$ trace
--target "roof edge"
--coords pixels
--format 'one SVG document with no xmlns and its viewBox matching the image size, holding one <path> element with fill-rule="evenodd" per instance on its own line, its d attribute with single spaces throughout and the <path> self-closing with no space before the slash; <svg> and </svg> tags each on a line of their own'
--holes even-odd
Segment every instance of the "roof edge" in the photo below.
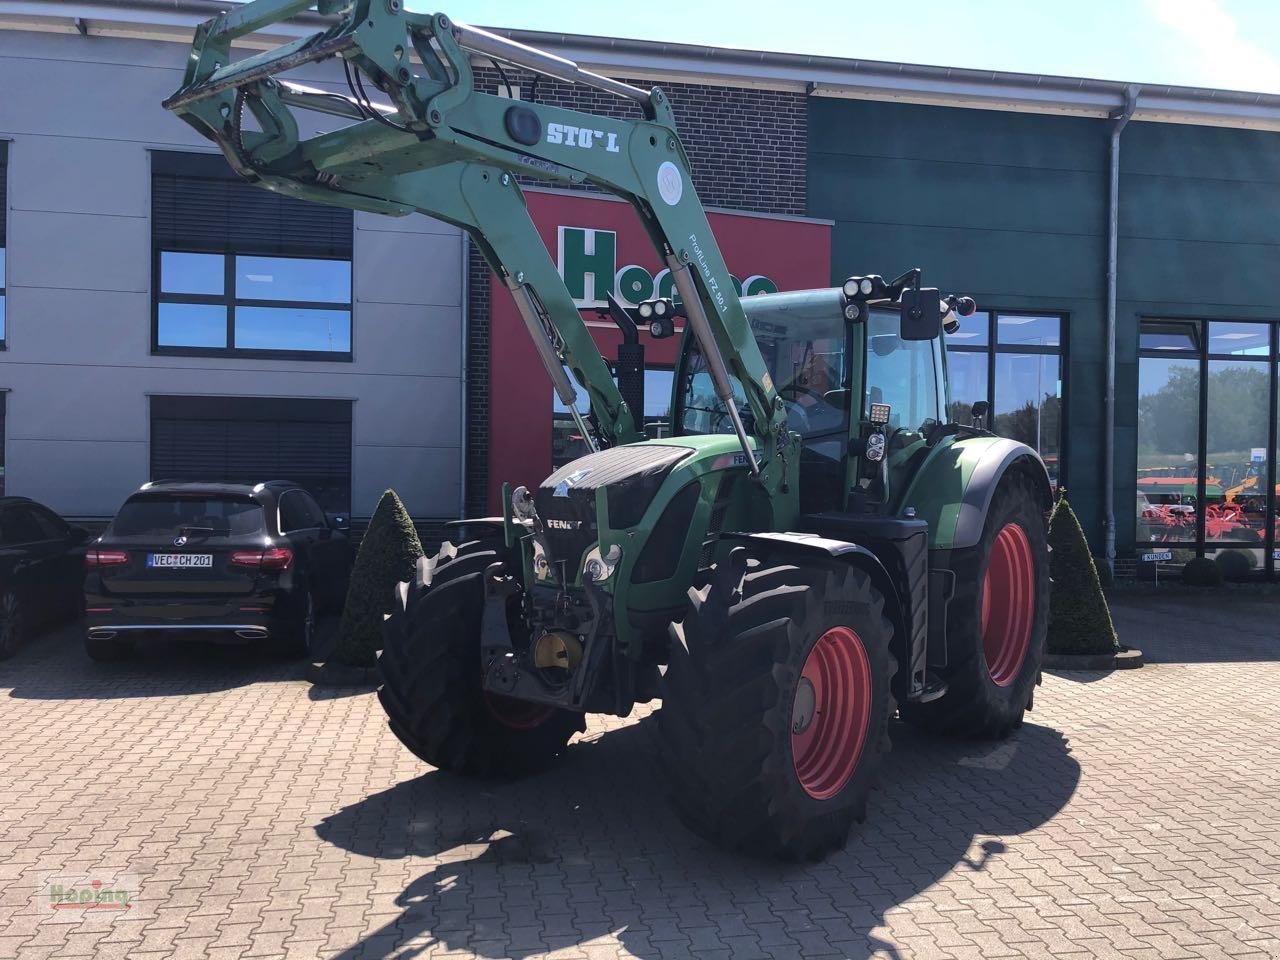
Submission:
<svg viewBox="0 0 1280 960">
<path fill-rule="evenodd" d="M 487 28 L 498 34 L 572 59 L 591 69 L 632 79 L 677 81 L 798 92 L 825 97 L 880 100 L 966 108 L 1105 118 L 1123 107 L 1127 88 L 1140 87 L 1133 120 L 1280 131 L 1280 95 L 1272 94 L 912 64 L 505 28 Z M 195 26 L 231 6 L 225 0 L 0 0 L 0 29 L 77 33 L 84 27 L 91 34 L 189 43 Z M 275 31 L 254 38 L 246 47 L 268 47 L 314 31 L 330 20 L 309 12 L 277 26 Z"/>
</svg>

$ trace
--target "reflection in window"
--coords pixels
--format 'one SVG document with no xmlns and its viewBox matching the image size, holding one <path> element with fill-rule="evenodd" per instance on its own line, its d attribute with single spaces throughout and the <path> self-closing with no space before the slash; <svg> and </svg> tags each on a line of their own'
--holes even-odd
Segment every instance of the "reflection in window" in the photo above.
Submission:
<svg viewBox="0 0 1280 960">
<path fill-rule="evenodd" d="M 987 401 L 989 392 L 989 358 L 986 351 L 959 351 L 949 345 L 947 360 L 950 400 L 947 411 L 948 419 L 953 422 L 967 424 L 971 421 L 973 404 L 978 401 Z"/>
<path fill-rule="evenodd" d="M 1267 511 L 1266 488 L 1270 382 L 1268 361 L 1213 360 L 1208 363 L 1204 522 L 1206 540 L 1260 543 L 1264 540 Z"/>
<path fill-rule="evenodd" d="M 1195 544 L 1203 542 L 1207 557 L 1239 552 L 1249 569 L 1262 569 L 1267 562 L 1264 547 L 1269 538 L 1268 488 L 1271 465 L 1270 408 L 1273 385 L 1271 326 L 1265 323 L 1144 320 L 1140 339 L 1138 424 L 1137 539 L 1140 544 L 1186 544 L 1173 558 L 1180 563 L 1195 555 Z M 1207 411 L 1201 437 L 1200 409 Z"/>
<path fill-rule="evenodd" d="M 1031 354 L 997 353 L 995 360 L 996 401 L 991 422 L 994 433 L 1025 443 L 1040 452 L 1053 478 L 1059 475 L 1062 399 L 1060 365 L 1060 357 L 1054 354 Z"/>
<path fill-rule="evenodd" d="M 1060 319 L 1055 316 L 1042 316 L 1018 314 L 1000 313 L 997 316 L 997 331 L 998 343 L 1002 346 L 1022 346 L 1059 347 L 1060 333 Z"/>
<path fill-rule="evenodd" d="M 235 339 L 237 347 L 243 349 L 349 353 L 351 349 L 350 337 L 351 323 L 349 312 L 291 307 L 253 307 L 241 306 L 236 310 Z"/>
<path fill-rule="evenodd" d="M 1062 417 L 1062 363 L 1060 354 L 1063 334 L 1063 319 L 1057 315 L 983 311 L 960 321 L 960 331 L 946 336 L 949 390 L 948 418 L 955 422 L 969 424 L 973 402 L 986 399 L 992 406 L 987 426 L 995 433 L 1025 442 L 1040 452 L 1055 486 L 1060 482 Z"/>
<path fill-rule="evenodd" d="M 351 261 L 163 251 L 159 255 L 158 296 L 155 347 L 172 350 L 216 350 L 257 354 L 334 355 L 349 357 L 351 352 Z"/>
<path fill-rule="evenodd" d="M 269 300 L 273 301 L 349 303 L 351 299 L 351 272 L 346 262 L 320 259 L 280 258 L 237 256 L 236 261 L 236 296 L 243 300 Z"/>
<path fill-rule="evenodd" d="M 161 255 L 161 293 L 221 296 L 225 288 L 225 273 L 226 259 L 224 255 L 165 251 Z"/>
<path fill-rule="evenodd" d="M 1140 339 L 1140 349 L 1158 351 L 1185 351 L 1198 352 L 1200 348 L 1200 323 L 1191 321 L 1144 321 L 1141 326 Z"/>
<path fill-rule="evenodd" d="M 1264 324 L 1241 322 L 1210 322 L 1207 345 L 1208 352 L 1214 355 L 1251 356 L 1265 358 L 1270 354 L 1269 327 Z"/>
<path fill-rule="evenodd" d="M 1199 365 L 1196 360 L 1143 356 L 1139 363 L 1137 450 L 1137 540 L 1153 542 L 1195 542 L 1198 491 L 1199 407 Z"/>
<path fill-rule="evenodd" d="M 227 307 L 221 305 L 161 302 L 158 307 L 157 342 L 158 346 L 225 348 L 227 344 Z"/>
</svg>

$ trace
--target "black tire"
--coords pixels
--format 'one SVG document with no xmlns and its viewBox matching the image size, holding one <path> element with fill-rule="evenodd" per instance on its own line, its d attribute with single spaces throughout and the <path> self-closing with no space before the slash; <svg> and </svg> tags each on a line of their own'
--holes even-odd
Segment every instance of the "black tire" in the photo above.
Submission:
<svg viewBox="0 0 1280 960">
<path fill-rule="evenodd" d="M 0 597 L 0 660 L 8 659 L 15 655 L 27 639 L 27 620 L 23 603 L 14 591 L 5 591 Z"/>
<path fill-rule="evenodd" d="M 903 719 L 929 732 L 964 737 L 1004 737 L 1021 724 L 1041 670 L 1047 634 L 1050 586 L 1046 524 L 1040 498 L 1030 479 L 1013 472 L 1003 477 L 993 496 L 979 545 L 953 554 L 951 566 L 956 575 L 955 591 L 947 616 L 948 669 L 943 676 L 949 686 L 945 695 L 929 703 L 903 705 Z M 1031 609 L 1031 625 L 1024 658 L 1003 686 L 994 679 L 984 647 L 983 614 L 984 585 L 996 538 L 1007 524 L 1015 524 L 1025 533 L 1034 566 L 1034 593 Z"/>
<path fill-rule="evenodd" d="M 96 662 L 116 662 L 126 659 L 133 654 L 134 647 L 132 643 L 114 638 L 94 637 L 86 634 L 84 638 L 84 644 L 87 655 Z"/>
<path fill-rule="evenodd" d="M 852 824 L 865 818 L 867 797 L 888 746 L 887 722 L 893 708 L 890 681 L 896 667 L 889 651 L 893 628 L 883 614 L 883 598 L 863 572 L 838 561 L 762 564 L 748 569 L 738 592 L 714 573 L 709 586 L 689 590 L 690 606 L 683 623 L 671 628 L 671 658 L 661 682 L 663 703 L 658 719 L 672 802 L 680 818 L 694 832 L 720 846 L 750 854 L 793 860 L 816 860 L 845 845 Z M 870 707 L 860 721 L 865 738 L 853 757 L 853 771 L 833 795 L 818 800 L 803 787 L 794 757 L 792 734 L 804 664 L 819 640 L 835 627 L 850 628 L 861 645 L 869 672 Z"/>
<path fill-rule="evenodd" d="M 487 696 L 481 687 L 480 633 L 484 599 L 483 570 L 500 559 L 501 545 L 482 540 L 455 546 L 446 542 L 434 558 L 420 560 L 413 582 L 399 584 L 392 614 L 384 623 L 384 646 L 377 663 L 383 680 L 378 692 L 392 731 L 417 757 L 440 769 L 476 777 L 519 776 L 543 769 L 563 751 L 571 735 L 586 728 L 583 714 Z"/>
</svg>

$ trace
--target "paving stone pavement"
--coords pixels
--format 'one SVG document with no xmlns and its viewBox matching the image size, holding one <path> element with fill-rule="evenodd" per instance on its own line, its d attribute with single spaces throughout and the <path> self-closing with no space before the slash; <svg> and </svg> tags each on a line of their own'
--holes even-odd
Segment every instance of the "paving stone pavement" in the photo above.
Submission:
<svg viewBox="0 0 1280 960">
<path fill-rule="evenodd" d="M 1194 603 L 1129 597 L 1116 605 L 1122 639 L 1147 651 L 1149 666 L 1125 674 L 1047 674 L 1027 724 L 1013 738 L 995 743 L 932 741 L 897 725 L 883 784 L 846 851 L 818 865 L 789 866 L 730 857 L 689 836 L 667 811 L 653 766 L 650 710 L 624 720 L 595 720 L 556 769 L 515 784 L 471 784 L 434 771 L 409 755 L 387 730 L 372 694 L 310 688 L 297 668 L 227 648 L 150 647 L 128 665 L 96 665 L 85 659 L 73 630 L 40 639 L 0 667 L 0 958 L 486 957 L 797 957 L 894 958 L 1118 957 L 1151 959 L 1280 957 L 1280 649 L 1274 601 L 1247 598 Z M 128 912 L 47 908 L 49 876 L 93 873 L 139 885 Z"/>
</svg>

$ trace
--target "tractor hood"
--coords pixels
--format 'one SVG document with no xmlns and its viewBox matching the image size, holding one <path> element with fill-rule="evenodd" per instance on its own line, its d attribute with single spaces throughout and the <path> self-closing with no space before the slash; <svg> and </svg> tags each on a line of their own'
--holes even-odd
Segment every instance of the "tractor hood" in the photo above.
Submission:
<svg viewBox="0 0 1280 960">
<path fill-rule="evenodd" d="M 570 570 L 576 570 L 584 551 L 599 539 L 598 521 L 605 519 L 611 529 L 626 529 L 639 523 L 662 484 L 677 464 L 692 455 L 693 451 L 683 446 L 662 444 L 638 444 L 605 449 L 570 462 L 556 471 L 541 484 L 536 496 L 536 509 L 544 524 L 546 544 L 552 561 L 568 561 Z M 604 490 L 607 518 L 598 518 L 597 491 Z"/>
</svg>

